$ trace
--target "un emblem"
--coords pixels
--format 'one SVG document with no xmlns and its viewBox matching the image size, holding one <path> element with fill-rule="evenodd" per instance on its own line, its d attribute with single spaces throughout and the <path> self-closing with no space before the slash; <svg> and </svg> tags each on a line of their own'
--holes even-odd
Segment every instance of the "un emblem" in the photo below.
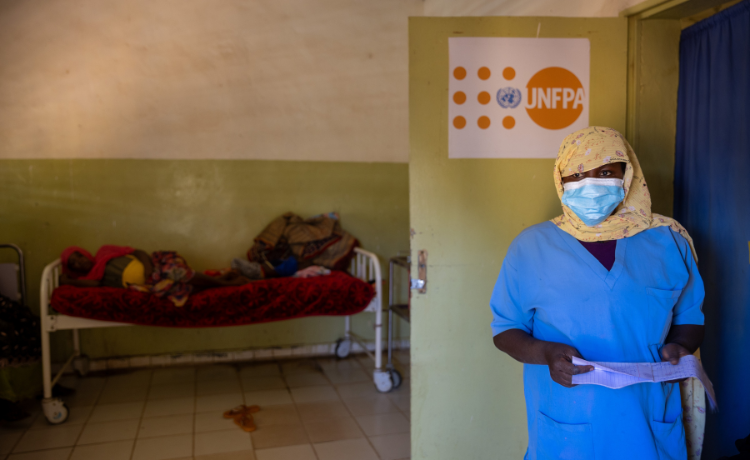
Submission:
<svg viewBox="0 0 750 460">
<path fill-rule="evenodd" d="M 515 108 L 521 103 L 522 95 L 520 89 L 509 87 L 498 89 L 497 96 L 497 101 L 499 105 L 503 108 Z"/>
</svg>

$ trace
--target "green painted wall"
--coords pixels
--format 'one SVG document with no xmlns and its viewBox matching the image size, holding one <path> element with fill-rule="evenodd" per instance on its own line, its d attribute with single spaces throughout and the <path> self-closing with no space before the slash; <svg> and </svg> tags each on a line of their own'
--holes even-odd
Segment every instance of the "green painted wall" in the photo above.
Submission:
<svg viewBox="0 0 750 460">
<path fill-rule="evenodd" d="M 428 294 L 412 296 L 411 374 L 412 378 L 412 459 L 522 459 L 527 443 L 526 420 L 522 384 L 522 366 L 493 347 L 490 327 L 491 315 L 487 304 L 504 256 L 512 239 L 523 229 L 559 214 L 561 210 L 552 179 L 553 160 L 449 160 L 447 149 L 448 54 L 447 39 L 452 36 L 535 36 L 541 22 L 541 37 L 588 37 L 591 41 L 590 124 L 610 126 L 624 132 L 626 121 L 627 27 L 626 19 L 519 18 L 488 17 L 480 18 L 413 18 L 410 22 L 410 214 L 413 231 L 412 250 L 428 250 Z"/>
<path fill-rule="evenodd" d="M 243 257 L 256 234 L 275 217 L 289 210 L 305 216 L 331 211 L 340 212 L 343 227 L 360 239 L 363 247 L 379 255 L 387 278 L 387 257 L 409 248 L 408 165 L 393 163 L 308 162 L 246 160 L 0 160 L 0 241 L 19 244 L 26 253 L 30 308 L 38 313 L 39 281 L 43 267 L 57 257 L 66 245 L 80 245 L 94 252 L 101 244 L 123 244 L 146 250 L 171 249 L 181 252 L 194 268 L 201 269 L 227 267 L 232 257 Z M 86 330 L 81 333 L 83 351 L 94 357 L 105 357 L 210 350 L 241 349 L 332 342 L 343 333 L 343 318 L 309 318 L 261 325 L 197 330 L 138 327 Z M 70 348 L 70 332 L 53 333 L 55 359 L 65 358 Z M 372 338 L 373 314 L 361 314 L 353 319 L 354 330 Z M 401 337 L 408 337 L 408 326 L 401 324 L 397 329 Z M 2 261 L 11 261 L 13 253 L 2 253 Z"/>
<path fill-rule="evenodd" d="M 681 29 L 679 20 L 650 20 L 637 21 L 636 27 L 631 27 L 632 33 L 638 34 L 637 39 L 630 42 L 637 48 L 629 51 L 635 54 L 634 83 L 631 87 L 634 91 L 634 132 L 628 136 L 638 156 L 646 178 L 652 198 L 652 211 L 672 217 L 674 194 L 674 176 L 677 100 L 679 77 L 679 42 Z"/>
</svg>

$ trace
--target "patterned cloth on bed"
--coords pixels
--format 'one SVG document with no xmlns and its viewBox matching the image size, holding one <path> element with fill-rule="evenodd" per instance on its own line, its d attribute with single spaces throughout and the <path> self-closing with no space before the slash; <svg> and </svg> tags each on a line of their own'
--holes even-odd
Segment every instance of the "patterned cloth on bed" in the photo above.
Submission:
<svg viewBox="0 0 750 460">
<path fill-rule="evenodd" d="M 249 261 L 258 263 L 267 268 L 269 262 L 280 261 L 292 256 L 297 260 L 300 270 L 313 264 L 331 269 L 345 270 L 354 254 L 354 248 L 359 246 L 359 241 L 342 228 L 337 214 L 332 213 L 304 219 L 297 215 L 290 212 L 279 217 L 270 223 L 254 240 L 254 245 L 248 250 L 247 255 Z"/>
<path fill-rule="evenodd" d="M 152 255 L 153 272 L 146 285 L 131 285 L 130 289 L 143 292 L 149 292 L 159 297 L 165 297 L 171 301 L 175 306 L 181 307 L 185 305 L 192 290 L 192 286 L 188 284 L 195 272 L 179 254 L 173 251 L 155 251 Z"/>
<path fill-rule="evenodd" d="M 243 286 L 211 289 L 192 295 L 184 306 L 179 308 L 167 299 L 148 293 L 125 289 L 101 287 L 91 288 L 80 288 L 67 285 L 58 287 L 53 293 L 51 303 L 53 309 L 66 315 L 108 321 L 122 322 L 143 325 L 173 327 L 214 327 L 261 323 L 310 316 L 355 314 L 365 309 L 375 295 L 375 290 L 371 285 L 342 272 L 334 272 L 330 275 L 311 278 L 281 278 L 256 281 Z"/>
</svg>

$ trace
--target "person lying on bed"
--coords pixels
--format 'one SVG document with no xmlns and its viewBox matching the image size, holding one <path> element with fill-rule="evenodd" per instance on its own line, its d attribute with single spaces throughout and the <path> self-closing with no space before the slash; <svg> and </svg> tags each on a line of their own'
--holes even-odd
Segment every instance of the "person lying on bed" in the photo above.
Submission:
<svg viewBox="0 0 750 460">
<path fill-rule="evenodd" d="M 65 249 L 61 256 L 63 274 L 60 278 L 60 283 L 81 287 L 96 287 L 101 286 L 126 288 L 154 294 L 160 297 L 167 297 L 177 306 L 183 306 L 191 293 L 214 287 L 235 286 L 247 284 L 251 280 L 232 272 L 216 278 L 195 272 L 179 254 L 173 251 L 157 251 L 149 255 L 144 251 L 122 246 L 106 245 L 100 248 L 94 257 L 84 249 L 74 246 Z"/>
</svg>

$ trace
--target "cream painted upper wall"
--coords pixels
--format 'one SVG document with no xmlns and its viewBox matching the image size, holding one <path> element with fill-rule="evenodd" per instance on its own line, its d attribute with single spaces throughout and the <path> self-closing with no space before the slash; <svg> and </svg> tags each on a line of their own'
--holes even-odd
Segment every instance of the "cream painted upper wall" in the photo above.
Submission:
<svg viewBox="0 0 750 460">
<path fill-rule="evenodd" d="M 613 17 L 618 16 L 619 12 L 636 4 L 644 2 L 641 0 L 459 0 L 425 0 L 424 16 L 548 16 L 571 17 Z"/>
<path fill-rule="evenodd" d="M 423 0 L 219 0 L 164 0 L 156 1 L 46 0 L 31 2 L 12 0 L 0 2 L 0 158 L 187 158 L 302 160 L 380 162 L 408 162 L 408 94 L 407 17 L 422 14 Z"/>
<path fill-rule="evenodd" d="M 408 112 L 407 17 L 412 16 L 512 15 L 611 16 L 641 0 L 224 0 L 215 2 L 200 0 L 129 0 L 125 2 L 93 0 L 0 1 L 0 146 L 0 159 L 68 158 L 245 159 L 379 162 L 408 162 Z"/>
</svg>

